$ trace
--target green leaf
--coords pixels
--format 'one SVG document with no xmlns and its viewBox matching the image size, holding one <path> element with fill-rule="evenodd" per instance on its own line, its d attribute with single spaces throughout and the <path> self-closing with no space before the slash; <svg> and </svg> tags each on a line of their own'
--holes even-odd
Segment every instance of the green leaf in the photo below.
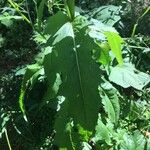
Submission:
<svg viewBox="0 0 150 150">
<path fill-rule="evenodd" d="M 35 64 L 27 66 L 25 74 L 23 80 L 22 86 L 23 90 L 25 90 L 29 81 L 33 76 L 34 75 L 41 69 L 41 65 L 40 67 L 38 64 Z M 32 80 L 31 82 L 33 82 Z"/>
<path fill-rule="evenodd" d="M 47 0 L 41 0 L 40 4 L 37 10 L 37 15 L 38 27 L 39 31 L 41 31 L 41 27 L 42 21 L 43 16 L 44 6 Z"/>
<path fill-rule="evenodd" d="M 108 43 L 117 60 L 120 65 L 124 64 L 123 63 L 122 54 L 122 48 L 121 47 L 124 42 L 122 38 L 117 34 L 119 33 L 111 32 L 104 32 L 105 36 L 107 37 Z"/>
<path fill-rule="evenodd" d="M 26 90 L 30 82 L 30 88 L 32 88 L 36 82 L 37 81 L 37 77 L 41 74 L 43 75 L 44 74 L 43 72 L 44 70 L 40 68 L 42 67 L 37 64 L 34 64 L 32 65 L 27 66 L 25 74 L 23 79 L 22 84 L 21 90 L 19 98 L 19 105 L 22 112 L 24 116 L 26 121 L 27 121 L 25 113 L 25 108 L 24 99 Z"/>
<path fill-rule="evenodd" d="M 148 138 L 147 139 L 147 150 L 149 150 L 150 148 L 150 137 Z"/>
<path fill-rule="evenodd" d="M 102 140 L 106 140 L 104 141 L 109 145 L 111 145 L 111 139 L 109 130 L 106 125 L 102 122 L 101 117 L 100 115 L 97 123 L 96 130 L 95 128 L 96 132 L 95 134 L 94 141 L 97 142 Z"/>
<path fill-rule="evenodd" d="M 65 6 L 68 14 L 71 20 L 73 21 L 75 16 L 75 0 L 65 0 Z"/>
<path fill-rule="evenodd" d="M 102 33 L 109 32 L 118 33 L 115 28 L 107 25 L 95 19 L 91 19 L 90 21 L 90 25 L 88 26 L 90 30 L 91 28 L 91 32 L 92 30 L 95 31 Z"/>
<path fill-rule="evenodd" d="M 91 131 L 95 129 L 96 124 L 98 116 L 99 106 L 101 102 L 101 98 L 99 97 L 98 86 L 101 81 L 100 76 L 101 72 L 98 65 L 92 58 L 92 50 L 98 47 L 93 40 L 87 35 L 85 35 L 85 30 L 81 30 L 80 32 L 76 33 L 76 36 L 70 36 L 69 31 L 63 40 L 57 40 L 60 41 L 56 43 L 52 50 L 52 53 L 47 54 L 44 59 L 44 66 L 45 72 L 49 82 L 49 85 L 53 85 L 57 73 L 60 73 L 62 82 L 57 95 L 64 96 L 68 103 L 68 107 L 65 112 L 60 110 L 64 109 L 61 107 L 57 117 L 55 126 L 56 132 L 56 136 L 60 138 L 55 138 L 56 143 L 61 147 L 65 147 L 66 139 L 64 135 L 64 131 L 66 124 L 66 122 L 72 118 L 75 126 L 79 124 L 81 126 L 87 131 Z M 92 80 L 92 82 L 88 82 Z"/>
<path fill-rule="evenodd" d="M 17 3 L 12 0 L 8 0 L 9 4 L 13 7 L 18 14 L 20 14 L 20 15 L 23 19 L 24 20 L 31 25 L 31 23 L 29 19 L 23 14 L 21 9 L 19 8 L 21 8 L 18 3 Z"/>
<path fill-rule="evenodd" d="M 19 20 L 24 19 L 20 16 L 14 16 L 16 15 L 13 16 L 6 12 L 1 15 L 0 16 L 0 22 L 6 26 L 6 27 L 10 27 L 13 23 L 13 18 L 15 20 Z"/>
<path fill-rule="evenodd" d="M 92 150 L 92 148 L 88 143 L 84 142 L 83 141 L 83 146 L 82 150 Z"/>
<path fill-rule="evenodd" d="M 0 139 L 4 138 L 3 137 L 3 135 L 7 126 L 8 122 L 12 119 L 11 118 L 10 114 L 6 113 L 2 108 L 0 111 L 1 118 L 0 116 Z"/>
<path fill-rule="evenodd" d="M 93 18 L 97 19 L 110 26 L 112 26 L 121 19 L 119 12 L 120 14 L 120 6 L 109 5 L 107 6 L 98 7 L 98 9 L 94 9 L 94 12 L 92 14 L 92 18 Z"/>
<path fill-rule="evenodd" d="M 142 88 L 150 82 L 150 76 L 148 74 L 141 72 L 140 72 L 134 68 L 131 64 L 126 64 L 122 66 L 120 66 L 112 67 L 111 72 L 109 77 L 110 81 L 111 81 L 125 88 L 132 87 L 136 88 L 134 89 L 142 90 Z"/>
<path fill-rule="evenodd" d="M 59 111 L 57 118 L 55 122 L 55 126 L 56 132 L 54 144 L 57 144 L 58 145 L 60 149 L 68 150 L 71 149 L 69 150 L 74 150 L 73 147 L 73 145 L 71 135 L 71 126 L 69 126 L 70 122 L 70 120 L 68 112 L 69 103 L 68 100 L 65 100 L 61 105 L 61 109 Z"/>
<path fill-rule="evenodd" d="M 14 19 L 18 20 L 23 18 L 20 16 L 10 16 L 9 14 L 5 15 L 7 14 L 2 14 L 4 15 L 0 15 L 0 21 L 7 20 Z"/>
<path fill-rule="evenodd" d="M 120 150 L 144 150 L 145 145 L 146 141 L 143 135 L 137 130 L 138 131 L 135 131 L 133 135 L 128 135 L 127 133 L 125 137 L 124 135 L 124 140 L 122 142 L 120 146 Z"/>
<path fill-rule="evenodd" d="M 100 48 L 99 50 L 96 50 L 100 52 L 100 53 L 96 59 L 97 59 L 97 62 L 99 62 L 105 65 L 109 64 L 110 60 L 109 51 L 110 49 L 108 43 L 104 42 L 106 43 L 100 43 L 96 42 Z"/>
<path fill-rule="evenodd" d="M 57 31 L 55 35 L 54 34 L 55 39 L 53 43 L 53 45 L 54 45 L 62 40 L 67 37 L 71 37 L 74 38 L 74 32 L 72 26 L 73 25 L 69 22 L 66 23 Z"/>
<path fill-rule="evenodd" d="M 46 26 L 44 30 L 44 34 L 50 34 L 51 36 L 55 36 L 54 35 L 65 23 L 69 22 L 69 20 L 68 16 L 66 16 L 63 12 L 59 12 L 57 13 L 53 16 L 48 18 L 47 23 L 46 21 Z"/>
<path fill-rule="evenodd" d="M 42 98 L 46 101 L 47 101 L 51 100 L 56 97 L 59 90 L 60 85 L 62 84 L 61 77 L 59 73 L 57 73 L 55 77 L 55 79 L 53 83 L 49 84 L 48 83 L 48 88 L 46 92 L 45 93 L 44 97 Z"/>
<path fill-rule="evenodd" d="M 102 98 L 102 104 L 103 102 L 105 112 L 108 113 L 108 117 L 112 123 L 114 123 L 116 126 L 118 123 L 120 112 L 120 108 L 118 95 L 118 91 L 107 81 L 104 82 L 106 83 L 101 84 L 102 89 L 100 89 L 101 93 L 100 94 Z"/>
<path fill-rule="evenodd" d="M 79 136 L 81 136 L 82 141 L 84 141 L 88 142 L 90 137 L 92 134 L 92 132 L 86 130 L 82 127 L 79 125 L 77 125 L 77 129 L 78 129 Z"/>
</svg>

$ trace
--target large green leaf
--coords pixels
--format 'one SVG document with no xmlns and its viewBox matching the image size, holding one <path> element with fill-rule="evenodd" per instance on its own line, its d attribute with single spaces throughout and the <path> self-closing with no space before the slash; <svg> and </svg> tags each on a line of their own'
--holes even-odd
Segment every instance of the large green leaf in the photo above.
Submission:
<svg viewBox="0 0 150 150">
<path fill-rule="evenodd" d="M 94 130 L 97 120 L 98 116 L 98 112 L 101 101 L 98 91 L 98 86 L 101 80 L 100 78 L 101 72 L 98 65 L 92 58 L 92 51 L 98 47 L 91 38 L 87 35 L 85 35 L 85 31 L 81 30 L 76 36 L 70 36 L 70 33 L 64 37 L 59 39 L 55 44 L 53 48 L 52 53 L 46 54 L 44 61 L 44 66 L 45 72 L 49 82 L 49 85 L 53 85 L 56 79 L 56 75 L 58 72 L 61 76 L 62 83 L 56 96 L 60 95 L 65 97 L 68 103 L 64 110 L 63 106 L 58 113 L 58 117 L 57 117 L 55 126 L 56 128 L 56 135 L 55 140 L 58 145 L 63 148 L 64 147 L 70 148 L 66 142 L 66 138 L 67 135 L 64 129 L 66 128 L 66 124 L 71 118 L 75 126 L 79 124 L 82 127 L 87 131 L 91 131 Z M 63 34 L 58 33 L 61 35 Z"/>
<path fill-rule="evenodd" d="M 150 76 L 148 74 L 141 72 L 140 72 L 134 68 L 131 64 L 126 64 L 122 66 L 117 66 L 112 68 L 111 71 L 109 78 L 110 80 L 111 81 L 125 88 L 131 87 L 129 86 L 136 88 L 134 89 L 142 90 L 142 88 L 150 82 Z"/>
</svg>

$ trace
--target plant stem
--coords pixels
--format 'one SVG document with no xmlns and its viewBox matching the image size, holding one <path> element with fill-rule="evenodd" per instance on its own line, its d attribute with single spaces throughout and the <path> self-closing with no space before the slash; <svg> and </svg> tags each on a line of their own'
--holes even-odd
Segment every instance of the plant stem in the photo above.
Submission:
<svg viewBox="0 0 150 150">
<path fill-rule="evenodd" d="M 133 38 L 135 34 L 139 21 L 150 11 L 150 6 L 148 6 L 146 10 L 144 12 L 137 20 L 133 28 L 131 36 Z"/>
<path fill-rule="evenodd" d="M 25 0 L 27 12 L 30 23 L 34 31 L 34 26 L 31 18 L 29 9 L 28 2 L 29 1 Z"/>
<path fill-rule="evenodd" d="M 24 20 L 31 25 L 31 23 L 29 19 L 22 13 L 18 7 L 18 6 L 14 1 L 10 0 L 7 1 L 10 3 L 10 4 L 16 11 L 17 12 L 21 15 Z"/>
<path fill-rule="evenodd" d="M 130 48 L 143 49 L 148 48 L 150 47 L 146 47 L 134 46 L 129 45 Z"/>
<path fill-rule="evenodd" d="M 69 135 L 69 136 L 71 144 L 73 150 L 76 150 L 72 137 L 71 132 L 70 130 Z"/>
<path fill-rule="evenodd" d="M 10 150 L 12 150 L 10 142 L 7 131 L 6 127 L 4 130 L 7 142 L 9 149 Z"/>
</svg>

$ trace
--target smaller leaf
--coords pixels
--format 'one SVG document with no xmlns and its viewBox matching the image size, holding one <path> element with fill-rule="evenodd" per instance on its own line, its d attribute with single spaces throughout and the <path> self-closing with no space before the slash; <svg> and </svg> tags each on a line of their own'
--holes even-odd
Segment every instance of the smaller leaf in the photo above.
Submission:
<svg viewBox="0 0 150 150">
<path fill-rule="evenodd" d="M 26 67 L 20 69 L 18 69 L 15 74 L 15 76 L 17 76 L 24 75 L 26 71 Z"/>
<path fill-rule="evenodd" d="M 96 10 L 95 8 L 93 13 L 91 14 L 93 14 L 92 17 L 97 19 L 110 26 L 112 26 L 121 19 L 120 14 L 119 15 L 121 8 L 120 6 L 109 5 L 107 6 L 98 7 Z"/>
<path fill-rule="evenodd" d="M 106 83 L 101 84 L 101 88 L 103 89 L 100 89 L 100 93 L 101 91 L 100 95 L 102 98 L 102 102 L 104 106 L 105 112 L 108 113 L 108 117 L 112 123 L 114 123 L 116 126 L 118 123 L 120 112 L 119 98 L 117 97 L 119 97 L 119 93 L 118 93 L 117 89 L 116 89 L 107 81 L 104 82 Z"/>
<path fill-rule="evenodd" d="M 88 143 L 84 142 L 82 143 L 83 147 L 82 150 L 92 150 L 92 148 Z"/>
<path fill-rule="evenodd" d="M 65 0 L 65 6 L 68 14 L 72 21 L 73 19 L 74 21 L 75 13 L 75 0 Z"/>
<path fill-rule="evenodd" d="M 101 51 L 100 52 L 100 56 L 98 60 L 98 61 L 105 65 L 109 63 L 110 62 L 110 58 L 109 53 L 110 48 L 108 44 L 109 43 L 104 42 L 106 43 L 98 43 L 97 41 L 98 46 L 99 46 Z"/>
<path fill-rule="evenodd" d="M 143 135 L 137 130 L 138 131 L 135 131 L 133 135 L 128 135 L 127 133 L 124 137 L 124 140 L 122 142 L 120 146 L 120 150 L 144 150 L 145 145 L 146 141 Z"/>
<path fill-rule="evenodd" d="M 85 130 L 82 126 L 78 125 L 77 126 L 79 134 L 81 137 L 82 141 L 88 142 L 90 137 L 92 134 L 92 132 L 90 131 Z"/>
<path fill-rule="evenodd" d="M 26 69 L 26 70 L 23 80 L 20 94 L 19 99 L 19 105 L 22 112 L 26 121 L 27 121 L 27 119 L 25 113 L 25 106 L 24 101 L 25 93 L 29 83 L 30 81 L 30 87 L 33 87 L 36 82 L 37 78 L 39 75 L 39 74 L 43 74 L 43 70 L 41 70 L 41 66 L 40 66 L 37 64 L 32 64 L 34 65 L 29 65 Z"/>
<path fill-rule="evenodd" d="M 121 47 L 124 42 L 122 38 L 117 34 L 119 33 L 111 32 L 104 32 L 105 36 L 107 37 L 108 43 L 117 60 L 120 65 L 124 64 L 123 63 L 122 52 L 122 48 Z"/>
<path fill-rule="evenodd" d="M 44 6 L 47 0 L 41 0 L 40 4 L 37 10 L 37 13 L 38 25 L 39 30 L 41 31 L 41 27 L 43 14 Z"/>
<path fill-rule="evenodd" d="M 26 90 L 27 83 L 33 76 L 35 73 L 41 69 L 41 65 L 40 67 L 38 64 L 35 64 L 27 66 L 26 71 L 24 77 L 22 86 L 24 91 L 25 88 Z"/>
<path fill-rule="evenodd" d="M 103 122 L 102 123 L 101 117 L 100 115 L 98 121 L 96 128 L 96 133 L 95 134 L 94 141 L 97 142 L 103 140 L 105 140 L 108 145 L 111 145 L 111 139 L 108 128 L 107 127 Z"/>
<path fill-rule="evenodd" d="M 131 64 L 124 64 L 126 65 L 113 67 L 111 68 L 111 72 L 109 76 L 110 81 L 111 81 L 125 88 L 132 87 L 133 87 L 138 90 L 142 90 L 142 88 L 150 82 L 150 76 L 148 74 L 141 72 L 140 72 L 134 68 Z"/>
<path fill-rule="evenodd" d="M 107 25 L 103 23 L 102 22 L 95 19 L 91 19 L 90 21 L 90 25 L 89 26 L 88 25 L 89 29 L 103 33 L 106 32 L 112 32 L 117 33 L 116 29 L 113 27 Z"/>
</svg>

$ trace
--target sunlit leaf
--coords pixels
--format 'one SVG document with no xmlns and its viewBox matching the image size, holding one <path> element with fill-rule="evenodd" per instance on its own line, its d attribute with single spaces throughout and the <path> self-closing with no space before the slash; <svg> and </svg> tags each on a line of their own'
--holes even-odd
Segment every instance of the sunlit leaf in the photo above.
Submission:
<svg viewBox="0 0 150 150">
<path fill-rule="evenodd" d="M 117 60 L 120 65 L 124 64 L 123 63 L 122 54 L 122 44 L 125 42 L 123 40 L 117 33 L 113 32 L 105 32 L 104 34 L 106 35 L 108 42 L 109 45 Z"/>
<path fill-rule="evenodd" d="M 106 125 L 102 122 L 101 117 L 99 117 L 96 128 L 96 133 L 95 134 L 94 141 L 99 142 L 97 141 L 105 140 L 107 144 L 111 145 L 111 139 L 109 131 Z"/>
<path fill-rule="evenodd" d="M 101 84 L 102 90 L 100 89 L 101 90 L 100 94 L 102 98 L 102 102 L 104 106 L 104 110 L 105 110 L 107 114 L 108 112 L 108 117 L 112 122 L 113 123 L 116 125 L 118 124 L 119 114 L 120 116 L 120 110 L 118 91 L 107 81 L 104 82 L 106 83 Z"/>
<path fill-rule="evenodd" d="M 134 89 L 142 90 L 142 88 L 150 82 L 150 76 L 148 74 L 141 72 L 137 70 L 130 64 L 126 64 L 122 66 L 120 66 L 112 67 L 111 72 L 109 77 L 110 81 L 111 81 L 125 88 L 132 87 L 136 88 Z"/>
<path fill-rule="evenodd" d="M 120 150 L 128 150 L 126 149 L 133 150 L 144 150 L 145 144 L 146 141 L 144 137 L 139 131 L 135 131 L 133 135 L 128 135 L 127 133 L 125 137 L 124 135 L 124 141 L 122 141 Z"/>
<path fill-rule="evenodd" d="M 67 37 L 70 37 L 74 38 L 74 30 L 73 32 L 72 24 L 68 22 L 69 23 L 66 23 L 58 30 L 54 36 L 55 37 L 56 37 L 53 43 L 53 45 L 54 45 L 59 42 L 63 39 Z"/>
<path fill-rule="evenodd" d="M 101 103 L 100 98 L 98 91 L 98 86 L 101 80 L 100 77 L 101 70 L 100 72 L 99 66 L 92 58 L 91 54 L 93 49 L 97 47 L 93 40 L 89 36 L 85 34 L 84 30 L 82 30 L 74 36 L 70 36 L 70 32 L 67 32 L 69 36 L 65 35 L 64 39 L 56 43 L 54 48 L 52 49 L 52 53 L 46 54 L 44 61 L 44 66 L 45 72 L 49 82 L 49 85 L 53 85 L 55 81 L 56 73 L 61 73 L 61 77 L 62 83 L 60 87 L 57 95 L 64 96 L 68 103 L 68 108 L 62 111 L 63 106 L 58 113 L 58 117 L 56 120 L 56 137 L 60 137 L 55 139 L 56 143 L 61 147 L 65 147 L 66 145 L 64 140 L 66 135 L 65 136 L 64 131 L 66 124 L 66 119 L 69 120 L 72 118 L 75 125 L 79 124 L 81 126 L 87 131 L 91 131 L 94 130 L 97 121 L 99 108 L 99 104 Z M 91 80 L 92 78 L 92 82 L 88 82 Z M 57 134 L 58 131 L 58 136 Z"/>
</svg>

